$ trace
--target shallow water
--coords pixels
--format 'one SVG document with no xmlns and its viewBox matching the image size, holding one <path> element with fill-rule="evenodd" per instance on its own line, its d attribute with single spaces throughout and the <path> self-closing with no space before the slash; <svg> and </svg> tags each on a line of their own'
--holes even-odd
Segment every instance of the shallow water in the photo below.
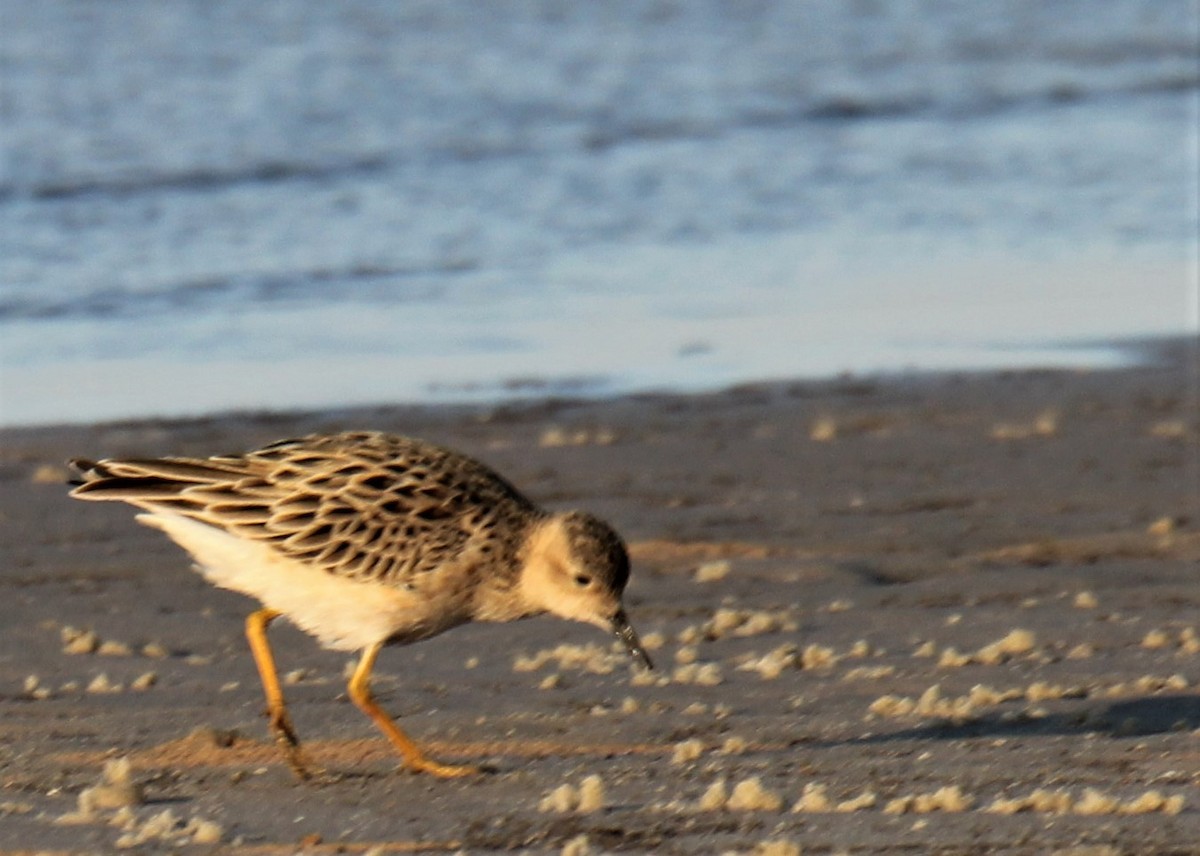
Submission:
<svg viewBox="0 0 1200 856">
<path fill-rule="evenodd" d="M 1196 16 L 1194 4 L 1000 2 L 982 5 L 825 2 L 801 4 L 546 4 L 232 3 L 12 4 L 3 10 L 0 195 L 0 424 L 283 407 L 654 388 L 697 389 L 756 378 L 1011 365 L 1102 365 L 1121 356 L 1087 342 L 1195 330 Z"/>
</svg>

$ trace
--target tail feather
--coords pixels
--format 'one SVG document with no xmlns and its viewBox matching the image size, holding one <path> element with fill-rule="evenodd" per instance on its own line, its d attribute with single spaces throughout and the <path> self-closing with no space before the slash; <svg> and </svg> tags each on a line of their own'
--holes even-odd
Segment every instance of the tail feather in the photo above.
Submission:
<svg viewBox="0 0 1200 856">
<path fill-rule="evenodd" d="M 92 464 L 92 469 L 103 477 L 155 477 L 190 483 L 202 484 L 222 481 L 247 475 L 246 471 L 232 466 L 220 466 L 207 461 L 200 461 L 182 458 L 162 458 L 160 459 L 135 459 L 107 460 Z"/>
<path fill-rule="evenodd" d="M 100 466 L 97 462 L 82 458 L 71 458 L 66 462 L 71 474 L 68 480 L 68 484 L 76 486 L 84 485 L 90 481 L 103 477 Z"/>
<path fill-rule="evenodd" d="M 69 482 L 75 486 L 70 495 L 82 499 L 162 502 L 175 498 L 183 491 L 192 487 L 228 482 L 232 479 L 244 478 L 246 474 L 234 469 L 186 459 L 106 460 L 96 462 L 76 457 L 68 462 L 75 474 Z"/>
<path fill-rule="evenodd" d="M 71 497 L 99 500 L 120 500 L 134 502 L 161 502 L 179 499 L 180 492 L 186 488 L 186 484 L 163 479 L 145 478 L 102 477 L 96 480 L 82 482 L 70 492 Z"/>
</svg>

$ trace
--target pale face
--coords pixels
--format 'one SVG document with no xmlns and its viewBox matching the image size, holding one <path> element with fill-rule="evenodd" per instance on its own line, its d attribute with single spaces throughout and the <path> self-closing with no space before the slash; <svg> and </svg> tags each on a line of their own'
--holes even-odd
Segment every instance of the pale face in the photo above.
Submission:
<svg viewBox="0 0 1200 856">
<path fill-rule="evenodd" d="M 589 516 L 572 513 L 549 519 L 534 537 L 522 573 L 520 585 L 523 596 L 535 606 L 560 617 L 593 624 L 613 632 L 624 644 L 632 657 L 647 668 L 654 668 L 626 616 L 622 602 L 623 589 L 628 578 L 628 559 L 621 541 L 606 524 Z"/>
</svg>

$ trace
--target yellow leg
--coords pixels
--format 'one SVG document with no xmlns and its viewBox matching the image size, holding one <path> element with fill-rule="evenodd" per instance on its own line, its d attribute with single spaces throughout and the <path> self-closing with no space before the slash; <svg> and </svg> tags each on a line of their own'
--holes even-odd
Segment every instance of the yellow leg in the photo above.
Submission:
<svg viewBox="0 0 1200 856">
<path fill-rule="evenodd" d="M 266 634 L 267 626 L 281 613 L 269 608 L 263 608 L 249 615 L 246 620 L 246 634 L 260 677 L 266 698 L 269 725 L 295 774 L 302 779 L 309 779 L 309 774 L 302 761 L 299 751 L 299 741 L 287 711 L 275 664 Z"/>
<path fill-rule="evenodd" d="M 360 709 L 369 716 L 399 752 L 408 766 L 415 771 L 427 772 L 440 777 L 456 777 L 478 773 L 478 769 L 473 767 L 441 764 L 426 757 L 419 747 L 409 738 L 375 702 L 369 688 L 370 674 L 383 643 L 377 643 L 365 649 L 358 665 L 348 685 L 349 696 Z"/>
</svg>

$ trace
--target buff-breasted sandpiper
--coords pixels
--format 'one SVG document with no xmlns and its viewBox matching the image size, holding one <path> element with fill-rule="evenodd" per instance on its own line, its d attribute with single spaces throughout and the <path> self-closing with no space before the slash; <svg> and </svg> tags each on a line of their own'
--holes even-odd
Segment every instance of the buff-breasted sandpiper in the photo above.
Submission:
<svg viewBox="0 0 1200 856">
<path fill-rule="evenodd" d="M 549 513 L 533 503 L 496 472 L 466 455 L 415 439 L 379 433 L 340 433 L 280 441 L 247 453 L 198 459 L 178 457 L 70 462 L 80 475 L 71 496 L 88 500 L 121 500 L 142 509 L 137 520 L 164 533 L 189 552 L 208 581 L 257 599 L 263 606 L 246 618 L 246 633 L 264 688 L 270 725 L 297 774 L 306 774 L 266 634 L 268 623 L 283 615 L 333 650 L 362 651 L 348 686 L 349 696 L 388 738 L 410 768 L 440 776 L 460 776 L 476 769 L 440 763 L 427 757 L 374 700 L 368 682 L 381 648 L 419 641 L 470 621 L 505 622 L 545 613 L 598 625 L 612 631 L 641 665 L 652 667 L 621 603 L 631 568 L 623 542 L 609 524 L 582 512 Z"/>
</svg>

